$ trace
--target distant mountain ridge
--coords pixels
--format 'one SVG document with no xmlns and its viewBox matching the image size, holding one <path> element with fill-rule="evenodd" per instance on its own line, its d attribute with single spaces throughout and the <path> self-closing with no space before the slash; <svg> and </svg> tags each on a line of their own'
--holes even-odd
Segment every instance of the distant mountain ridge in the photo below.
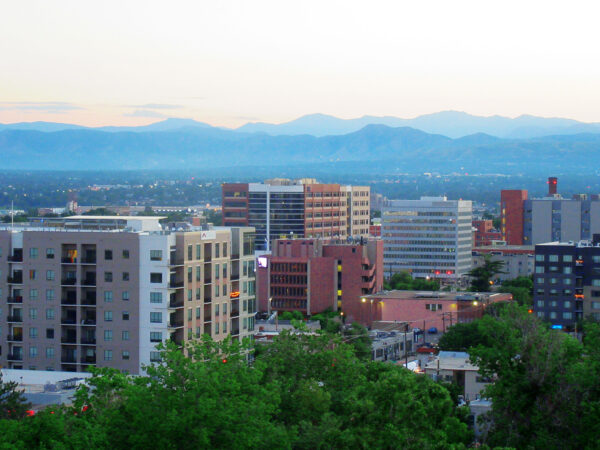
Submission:
<svg viewBox="0 0 600 450">
<path fill-rule="evenodd" d="M 600 134 L 561 135 L 527 139 L 504 139 L 482 133 L 474 134 L 454 139 L 440 134 L 433 134 L 409 127 L 390 127 L 385 125 L 371 124 L 349 134 L 317 137 L 305 134 L 273 136 L 263 133 L 248 133 L 189 123 L 181 127 L 175 122 L 158 122 L 148 130 L 120 131 L 80 128 L 49 132 L 30 130 L 0 130 L 0 169 L 45 170 L 129 170 L 219 168 L 215 173 L 227 176 L 228 168 L 247 166 L 266 166 L 294 167 L 307 164 L 328 166 L 334 171 L 337 162 L 353 170 L 373 172 L 374 177 L 393 172 L 418 172 L 525 173 L 555 171 L 589 172 L 600 166 Z"/>
<path fill-rule="evenodd" d="M 557 135 L 571 135 L 585 133 L 600 133 L 600 123 L 585 123 L 571 119 L 557 118 L 545 118 L 528 115 L 511 118 L 496 115 L 487 117 L 478 116 L 456 111 L 443 111 L 437 113 L 422 115 L 412 119 L 405 119 L 389 116 L 380 117 L 368 116 L 352 119 L 343 119 L 323 114 L 306 115 L 286 123 L 272 124 L 259 122 L 246 124 L 234 130 L 221 127 L 217 127 L 190 119 L 171 118 L 145 126 L 131 127 L 110 126 L 94 128 L 84 127 L 76 125 L 46 122 L 39 122 L 8 124 L 0 124 L 0 130 L 24 130 L 50 132 L 78 129 L 83 129 L 112 132 L 147 132 L 152 131 L 165 132 L 186 129 L 202 129 L 227 130 L 242 133 L 258 133 L 273 136 L 286 136 L 308 135 L 319 137 L 334 135 L 344 135 L 358 131 L 369 125 L 385 125 L 391 127 L 409 127 L 433 134 L 440 134 L 454 139 L 481 133 L 501 138 L 524 139 Z"/>
</svg>

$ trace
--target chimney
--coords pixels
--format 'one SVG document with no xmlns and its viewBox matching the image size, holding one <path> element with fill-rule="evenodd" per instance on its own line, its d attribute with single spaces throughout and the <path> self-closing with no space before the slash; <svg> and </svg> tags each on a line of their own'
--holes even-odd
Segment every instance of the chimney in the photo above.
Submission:
<svg viewBox="0 0 600 450">
<path fill-rule="evenodd" d="M 556 193 L 557 195 L 557 178 L 555 177 L 549 177 L 548 180 L 548 195 L 550 196 L 554 196 Z"/>
</svg>

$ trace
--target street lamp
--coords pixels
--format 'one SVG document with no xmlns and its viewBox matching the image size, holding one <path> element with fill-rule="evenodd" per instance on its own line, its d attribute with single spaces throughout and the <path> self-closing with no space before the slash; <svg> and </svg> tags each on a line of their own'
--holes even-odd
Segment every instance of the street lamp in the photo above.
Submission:
<svg viewBox="0 0 600 450">
<path fill-rule="evenodd" d="M 272 298 L 271 296 L 268 300 L 268 314 L 270 318 L 271 312 L 271 306 Z"/>
</svg>

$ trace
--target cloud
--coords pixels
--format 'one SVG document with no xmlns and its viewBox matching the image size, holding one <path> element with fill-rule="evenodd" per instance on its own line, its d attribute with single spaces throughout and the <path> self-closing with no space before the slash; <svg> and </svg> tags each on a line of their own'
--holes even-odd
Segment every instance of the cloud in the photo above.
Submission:
<svg viewBox="0 0 600 450">
<path fill-rule="evenodd" d="M 135 105 L 130 105 L 127 107 L 146 109 L 179 109 L 183 108 L 183 106 L 181 105 L 170 104 L 152 103 L 147 104 Z"/>
<path fill-rule="evenodd" d="M 159 112 L 154 111 L 146 109 L 138 109 L 130 113 L 128 113 L 122 114 L 126 117 L 136 117 L 157 118 L 166 118 L 170 117 L 166 115 Z"/>
<path fill-rule="evenodd" d="M 62 114 L 70 111 L 86 109 L 81 106 L 72 103 L 64 102 L 0 102 L 0 110 L 9 111 L 39 112 L 43 112 L 53 114 Z"/>
</svg>

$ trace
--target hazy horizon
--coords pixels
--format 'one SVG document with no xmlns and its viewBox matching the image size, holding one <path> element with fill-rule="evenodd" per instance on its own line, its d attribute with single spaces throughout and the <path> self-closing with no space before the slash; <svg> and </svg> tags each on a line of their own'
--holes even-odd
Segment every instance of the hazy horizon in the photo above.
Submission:
<svg viewBox="0 0 600 450">
<path fill-rule="evenodd" d="M 148 124 L 170 117 L 185 117 L 219 126 L 237 127 L 248 122 L 283 123 L 314 112 L 352 119 L 364 115 L 409 118 L 445 110 L 464 111 L 474 115 L 516 117 L 522 114 L 569 118 L 585 122 L 600 122 L 600 111 L 595 107 L 600 101 L 600 62 L 595 19 L 600 6 L 581 1 L 570 2 L 567 9 L 562 3 L 506 1 L 499 5 L 479 1 L 379 2 L 338 1 L 290 3 L 277 1 L 179 2 L 174 6 L 155 1 L 140 1 L 91 3 L 68 0 L 57 4 L 36 0 L 6 3 L 0 9 L 0 37 L 3 69 L 0 73 L 0 123 L 43 121 L 71 123 L 88 126 L 131 126 Z"/>
</svg>

